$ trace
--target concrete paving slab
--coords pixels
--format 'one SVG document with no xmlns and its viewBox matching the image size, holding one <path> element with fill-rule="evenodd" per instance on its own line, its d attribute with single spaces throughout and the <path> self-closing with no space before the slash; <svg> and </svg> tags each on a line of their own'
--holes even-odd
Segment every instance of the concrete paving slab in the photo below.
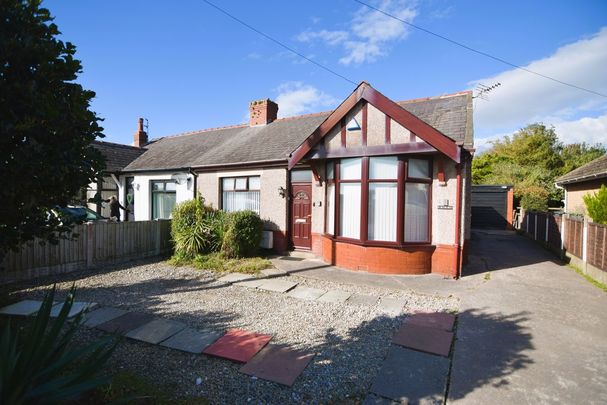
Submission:
<svg viewBox="0 0 607 405">
<path fill-rule="evenodd" d="M 202 351 L 212 344 L 224 334 L 220 332 L 207 330 L 199 330 L 187 327 L 166 340 L 160 343 L 160 345 L 166 347 L 177 350 L 198 354 L 202 353 Z"/>
<path fill-rule="evenodd" d="M 297 378 L 305 369 L 315 355 L 292 349 L 284 345 L 268 345 L 263 349 L 245 365 L 239 369 L 242 373 L 288 386 L 292 386 Z"/>
<path fill-rule="evenodd" d="M 252 359 L 271 339 L 272 335 L 265 335 L 238 329 L 232 329 L 214 343 L 206 348 L 203 352 L 205 354 L 220 357 L 239 362 L 245 363 Z"/>
<path fill-rule="evenodd" d="M 91 328 L 126 314 L 128 311 L 116 308 L 110 307 L 103 307 L 94 310 L 85 314 L 83 321 L 83 325 Z"/>
<path fill-rule="evenodd" d="M 449 359 L 423 353 L 392 345 L 384 362 L 371 388 L 371 393 L 403 403 L 410 404 L 443 404 L 449 369 Z"/>
<path fill-rule="evenodd" d="M 233 283 L 246 280 L 250 280 L 256 278 L 253 276 L 248 274 L 238 273 L 229 273 L 218 279 L 218 281 L 226 283 Z"/>
<path fill-rule="evenodd" d="M 337 290 L 330 290 L 326 293 L 317 299 L 321 302 L 338 303 L 342 303 L 346 301 L 353 294 L 345 291 Z"/>
<path fill-rule="evenodd" d="M 453 339 L 453 333 L 438 329 L 410 324 L 405 322 L 393 337 L 392 343 L 416 350 L 448 357 Z"/>
<path fill-rule="evenodd" d="M 83 302 L 75 301 L 72 306 L 68 314 L 68 318 L 71 318 L 84 311 L 89 311 L 93 309 L 99 305 L 94 302 Z M 54 306 L 51 310 L 50 315 L 52 317 L 58 317 L 62 308 L 63 304 L 62 303 Z"/>
<path fill-rule="evenodd" d="M 298 286 L 290 291 L 287 295 L 294 298 L 305 300 L 313 301 L 318 299 L 318 298 L 326 293 L 326 290 L 317 289 L 303 286 Z"/>
<path fill-rule="evenodd" d="M 406 323 L 411 324 L 439 329 L 452 332 L 455 320 L 455 315 L 448 313 L 443 313 L 439 312 L 431 313 L 419 312 L 410 316 L 406 319 Z"/>
<path fill-rule="evenodd" d="M 370 306 L 372 306 L 376 304 L 380 297 L 376 296 L 360 294 L 356 293 L 351 296 L 347 301 L 347 303 L 355 305 Z"/>
<path fill-rule="evenodd" d="M 293 282 L 281 279 L 268 279 L 258 287 L 259 289 L 269 291 L 275 292 L 284 293 L 296 287 L 298 283 Z"/>
<path fill-rule="evenodd" d="M 146 313 L 128 312 L 128 313 L 103 323 L 96 326 L 96 328 L 110 333 L 122 334 L 123 335 L 130 331 L 139 327 L 153 320 L 154 316 Z"/>
<path fill-rule="evenodd" d="M 165 319 L 155 319 L 125 334 L 125 336 L 129 338 L 142 341 L 153 344 L 157 344 L 169 338 L 185 328 L 186 325 L 177 321 Z"/>
<path fill-rule="evenodd" d="M 42 304 L 42 301 L 32 300 L 24 300 L 19 302 L 6 306 L 0 309 L 0 314 L 5 315 L 20 316 L 24 316 L 31 315 L 37 312 L 40 308 Z"/>
<path fill-rule="evenodd" d="M 400 315 L 403 311 L 405 302 L 402 299 L 389 297 L 382 297 L 379 302 L 378 307 L 384 312 L 394 315 Z"/>
<path fill-rule="evenodd" d="M 255 280 L 242 281 L 234 283 L 235 286 L 245 287 L 255 289 L 259 287 L 262 284 L 268 280 L 265 279 L 253 279 Z"/>
<path fill-rule="evenodd" d="M 275 268 L 268 268 L 270 269 L 265 269 L 261 270 L 261 274 L 265 276 L 266 277 L 276 277 L 283 276 L 287 275 L 287 271 Z"/>
</svg>

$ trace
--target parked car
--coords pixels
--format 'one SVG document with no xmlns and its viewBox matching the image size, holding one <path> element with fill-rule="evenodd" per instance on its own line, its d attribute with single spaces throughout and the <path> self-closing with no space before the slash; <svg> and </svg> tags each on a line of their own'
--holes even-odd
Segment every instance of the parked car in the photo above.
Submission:
<svg viewBox="0 0 607 405">
<path fill-rule="evenodd" d="M 78 223 L 92 221 L 103 221 L 107 222 L 109 219 L 98 214 L 94 211 L 87 207 L 81 206 L 69 206 L 65 207 L 56 207 L 56 210 L 67 216 L 71 221 Z"/>
</svg>

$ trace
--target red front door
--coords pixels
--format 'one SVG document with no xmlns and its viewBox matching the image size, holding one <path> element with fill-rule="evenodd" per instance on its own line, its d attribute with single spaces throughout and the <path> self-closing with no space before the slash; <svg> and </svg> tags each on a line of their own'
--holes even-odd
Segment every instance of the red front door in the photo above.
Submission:
<svg viewBox="0 0 607 405">
<path fill-rule="evenodd" d="M 291 227 L 292 241 L 295 248 L 311 249 L 311 207 L 312 201 L 311 184 L 292 184 L 291 189 Z"/>
</svg>

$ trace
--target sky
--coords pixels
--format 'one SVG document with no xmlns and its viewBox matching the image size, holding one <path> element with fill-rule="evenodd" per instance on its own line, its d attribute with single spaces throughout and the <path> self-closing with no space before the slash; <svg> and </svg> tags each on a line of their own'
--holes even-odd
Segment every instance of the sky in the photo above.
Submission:
<svg viewBox="0 0 607 405">
<path fill-rule="evenodd" d="M 183 0 L 178 2 L 98 0 L 67 1 L 47 0 L 42 3 L 54 16 L 63 40 L 75 44 L 84 69 L 77 81 L 97 94 L 90 107 L 102 118 L 106 142 L 131 143 L 139 116 L 148 119 L 150 138 L 246 122 L 249 102 L 267 97 L 278 102 L 281 117 L 333 109 L 354 90 L 355 85 L 302 59 L 233 20 L 200 0 Z M 474 100 L 475 144 L 479 152 L 487 149 L 490 141 L 512 133 L 530 123 L 541 122 L 554 127 L 563 143 L 585 142 L 607 144 L 607 99 L 524 72 L 454 45 L 362 6 L 353 0 L 314 1 L 264 1 L 211 0 L 230 13 L 299 52 L 356 83 L 365 80 L 388 97 L 397 101 L 477 89 L 479 84 L 502 84 L 482 99 Z M 421 27 L 523 67 L 607 95 L 607 0 L 566 1 L 562 0 L 493 2 L 484 0 L 369 0 L 370 4 Z"/>
</svg>

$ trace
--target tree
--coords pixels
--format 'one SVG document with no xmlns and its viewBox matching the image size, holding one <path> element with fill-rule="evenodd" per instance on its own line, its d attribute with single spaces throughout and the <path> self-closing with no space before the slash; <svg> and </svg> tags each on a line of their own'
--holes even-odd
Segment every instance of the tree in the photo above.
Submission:
<svg viewBox="0 0 607 405">
<path fill-rule="evenodd" d="M 582 196 L 588 213 L 594 222 L 602 224 L 607 224 L 607 188 L 605 185 L 601 185 L 601 187 L 597 193 L 590 194 Z"/>
<path fill-rule="evenodd" d="M 474 184 L 506 184 L 514 186 L 514 195 L 523 208 L 537 210 L 546 209 L 550 201 L 560 201 L 563 196 L 562 190 L 556 188 L 554 182 L 556 178 L 604 154 L 606 149 L 600 145 L 591 146 L 585 143 L 562 145 L 554 129 L 538 123 L 523 128 L 512 135 L 493 142 L 490 149 L 474 158 L 472 166 L 472 176 Z"/>
<path fill-rule="evenodd" d="M 94 180 L 103 168 L 103 158 L 91 145 L 92 140 L 103 136 L 98 117 L 88 108 L 95 93 L 74 82 L 81 70 L 80 62 L 74 58 L 75 48 L 71 43 L 58 40 L 59 32 L 48 10 L 40 7 L 40 0 L 2 0 L 0 4 L 0 161 L 2 185 L 0 189 L 0 259 L 8 249 L 15 249 L 22 243 L 37 237 L 53 242 L 70 231 L 71 227 L 60 215 L 53 214 L 53 207 L 64 206 L 85 186 Z"/>
</svg>

